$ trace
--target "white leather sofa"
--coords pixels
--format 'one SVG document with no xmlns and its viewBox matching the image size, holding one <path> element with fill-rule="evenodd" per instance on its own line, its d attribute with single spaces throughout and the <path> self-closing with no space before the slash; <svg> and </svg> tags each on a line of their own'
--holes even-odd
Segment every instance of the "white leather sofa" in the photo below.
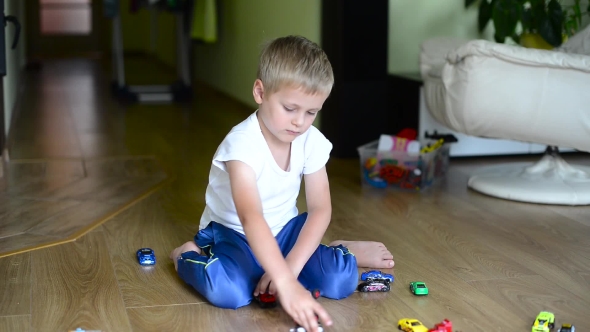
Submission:
<svg viewBox="0 0 590 332">
<path fill-rule="evenodd" d="M 422 46 L 420 62 L 421 73 L 424 83 L 424 99 L 431 116 L 447 128 L 470 136 L 542 144 L 547 146 L 547 151 L 539 162 L 529 165 L 517 163 L 488 167 L 471 175 L 468 187 L 485 194 L 506 199 L 529 202 L 551 204 L 582 205 L 590 204 L 590 167 L 568 165 L 559 155 L 557 146 L 590 152 L 590 26 L 568 40 L 560 49 L 553 51 L 533 49 L 481 40 L 461 40 L 442 38 L 426 41 Z"/>
</svg>

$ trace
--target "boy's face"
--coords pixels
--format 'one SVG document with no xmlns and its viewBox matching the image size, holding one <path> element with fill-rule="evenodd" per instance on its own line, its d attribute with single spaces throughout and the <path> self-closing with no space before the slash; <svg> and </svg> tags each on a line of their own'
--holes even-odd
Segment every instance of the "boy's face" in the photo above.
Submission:
<svg viewBox="0 0 590 332">
<path fill-rule="evenodd" d="M 262 129 L 265 135 L 269 133 L 280 142 L 286 143 L 290 143 L 298 136 L 306 132 L 314 121 L 328 96 L 328 94 L 323 93 L 309 94 L 300 88 L 282 87 L 277 91 L 269 95 L 265 93 L 261 80 L 256 80 L 254 87 L 254 97 L 259 107 L 259 116 L 262 124 L 265 128 Z"/>
</svg>

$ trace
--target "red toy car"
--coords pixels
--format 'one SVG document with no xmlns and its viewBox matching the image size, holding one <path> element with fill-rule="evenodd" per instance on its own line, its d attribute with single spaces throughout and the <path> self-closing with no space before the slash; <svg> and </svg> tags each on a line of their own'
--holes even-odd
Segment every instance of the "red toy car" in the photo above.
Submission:
<svg viewBox="0 0 590 332">
<path fill-rule="evenodd" d="M 276 302 L 276 297 L 273 295 L 265 293 L 263 293 L 255 297 L 255 299 L 259 304 L 261 308 L 272 308 L 276 307 L 277 303 Z"/>
<path fill-rule="evenodd" d="M 441 323 L 434 325 L 436 326 L 432 329 L 428 330 L 428 332 L 453 332 L 452 323 L 452 322 L 446 319 L 444 319 Z"/>
<path fill-rule="evenodd" d="M 311 291 L 312 295 L 314 299 L 318 299 L 321 295 L 320 291 L 317 289 L 315 289 Z"/>
</svg>

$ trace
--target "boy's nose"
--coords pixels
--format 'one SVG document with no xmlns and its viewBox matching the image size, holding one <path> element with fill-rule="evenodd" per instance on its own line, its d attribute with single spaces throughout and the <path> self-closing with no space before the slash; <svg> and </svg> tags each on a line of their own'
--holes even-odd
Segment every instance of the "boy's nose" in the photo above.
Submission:
<svg viewBox="0 0 590 332">
<path fill-rule="evenodd" d="M 293 118 L 292 123 L 292 124 L 299 127 L 299 126 L 303 125 L 304 121 L 305 114 L 299 114 L 299 113 Z"/>
</svg>

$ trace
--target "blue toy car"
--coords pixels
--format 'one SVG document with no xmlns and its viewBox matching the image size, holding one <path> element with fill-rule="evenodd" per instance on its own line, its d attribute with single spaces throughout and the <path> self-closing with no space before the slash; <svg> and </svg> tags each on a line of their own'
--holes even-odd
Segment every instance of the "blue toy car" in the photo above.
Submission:
<svg viewBox="0 0 590 332">
<path fill-rule="evenodd" d="M 370 270 L 372 271 L 367 271 L 362 273 L 361 278 L 364 281 L 378 279 L 388 279 L 390 283 L 394 281 L 394 279 L 393 275 L 384 273 L 380 272 L 382 271 L 374 270 Z"/>
<path fill-rule="evenodd" d="M 153 250 L 149 248 L 142 248 L 137 251 L 137 258 L 140 265 L 155 265 L 156 261 L 156 259 L 155 254 Z"/>
</svg>

